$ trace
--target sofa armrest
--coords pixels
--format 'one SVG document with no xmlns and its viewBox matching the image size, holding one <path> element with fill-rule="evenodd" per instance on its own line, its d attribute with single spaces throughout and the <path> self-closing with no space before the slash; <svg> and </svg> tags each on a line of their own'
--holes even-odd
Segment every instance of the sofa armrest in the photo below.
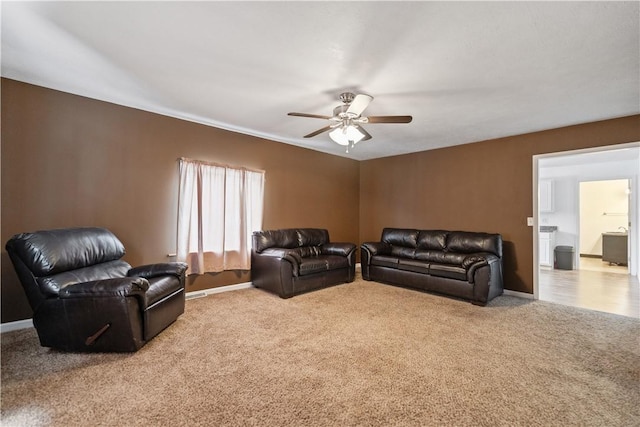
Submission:
<svg viewBox="0 0 640 427">
<path fill-rule="evenodd" d="M 167 263 L 150 264 L 132 268 L 127 273 L 127 277 L 140 277 L 146 279 L 161 276 L 172 275 L 182 279 L 188 266 L 186 263 L 178 262 L 171 262 Z"/>
<path fill-rule="evenodd" d="M 351 243 L 334 242 L 336 243 L 326 243 L 321 246 L 321 253 L 324 255 L 335 255 L 347 257 L 356 249 L 356 244 Z"/>
<path fill-rule="evenodd" d="M 149 287 L 149 283 L 146 279 L 138 277 L 125 277 L 121 278 L 115 278 L 78 283 L 64 287 L 59 291 L 59 299 L 84 298 L 90 298 L 127 297 L 132 296 L 137 298 L 144 309 L 145 305 L 145 294 Z"/>
<path fill-rule="evenodd" d="M 379 255 L 390 254 L 391 250 L 391 246 L 387 243 L 383 242 L 366 242 L 362 244 L 362 248 L 368 251 L 370 256 Z"/>
<path fill-rule="evenodd" d="M 467 255 L 463 260 L 461 264 L 466 270 L 469 283 L 474 283 L 474 275 L 477 269 L 484 266 L 493 264 L 499 261 L 501 259 L 495 255 L 491 253 L 485 252 L 480 252 Z"/>
</svg>

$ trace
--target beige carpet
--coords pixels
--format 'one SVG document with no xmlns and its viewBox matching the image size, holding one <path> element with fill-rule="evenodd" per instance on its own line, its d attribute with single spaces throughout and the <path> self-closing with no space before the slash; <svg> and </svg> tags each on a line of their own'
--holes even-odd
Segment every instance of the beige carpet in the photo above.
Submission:
<svg viewBox="0 0 640 427">
<path fill-rule="evenodd" d="M 361 280 L 285 300 L 257 289 L 234 291 L 187 301 L 186 312 L 177 322 L 135 354 L 67 354 L 40 347 L 33 329 L 2 334 L 1 426 L 133 426 L 137 425 L 196 426 L 427 426 L 432 425 L 529 426 L 533 425 L 640 426 L 640 322 L 635 319 L 502 296 L 485 308 L 448 298 Z"/>
</svg>

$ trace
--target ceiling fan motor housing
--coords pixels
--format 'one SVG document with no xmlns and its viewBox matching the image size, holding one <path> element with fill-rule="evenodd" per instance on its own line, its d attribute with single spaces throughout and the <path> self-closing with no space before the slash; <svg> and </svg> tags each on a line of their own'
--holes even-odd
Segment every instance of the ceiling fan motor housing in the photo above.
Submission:
<svg viewBox="0 0 640 427">
<path fill-rule="evenodd" d="M 333 113 L 333 117 L 338 118 L 344 119 L 345 118 L 356 118 L 357 116 L 355 113 L 346 111 L 349 109 L 349 104 L 344 104 L 338 106 L 334 108 Z"/>
</svg>

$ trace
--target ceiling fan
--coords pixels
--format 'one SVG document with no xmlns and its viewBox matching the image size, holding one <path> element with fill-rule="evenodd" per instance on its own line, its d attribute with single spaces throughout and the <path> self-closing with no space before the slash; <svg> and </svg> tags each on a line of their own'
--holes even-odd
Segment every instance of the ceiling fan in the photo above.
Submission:
<svg viewBox="0 0 640 427">
<path fill-rule="evenodd" d="M 340 95 L 340 100 L 344 103 L 334 108 L 332 116 L 291 112 L 287 115 L 293 116 L 324 119 L 329 120 L 330 124 L 304 136 L 304 138 L 310 138 L 330 130 L 329 136 L 334 142 L 347 147 L 347 151 L 360 141 L 372 139 L 372 137 L 361 125 L 365 123 L 410 123 L 412 120 L 412 116 L 372 116 L 366 117 L 361 115 L 373 99 L 371 95 L 361 94 L 355 95 L 350 92 L 345 92 Z"/>
</svg>

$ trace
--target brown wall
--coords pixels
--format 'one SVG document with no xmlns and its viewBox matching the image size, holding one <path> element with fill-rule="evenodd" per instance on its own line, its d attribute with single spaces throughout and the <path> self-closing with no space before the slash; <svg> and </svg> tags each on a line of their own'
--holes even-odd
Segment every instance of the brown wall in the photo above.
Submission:
<svg viewBox="0 0 640 427">
<path fill-rule="evenodd" d="M 640 115 L 604 121 L 411 154 L 360 162 L 360 242 L 379 240 L 382 227 L 398 227 L 496 232 L 502 234 L 504 241 L 504 276 L 507 289 L 533 294 L 533 229 L 526 225 L 526 217 L 533 216 L 532 189 L 532 155 L 640 141 Z"/>
<path fill-rule="evenodd" d="M 500 232 L 505 240 L 505 284 L 508 289 L 531 293 L 533 289 L 532 229 L 526 226 L 526 216 L 532 216 L 532 156 L 538 154 L 640 141 L 640 116 L 611 120 L 400 156 L 360 162 L 47 89 L 2 78 L 1 243 L 17 232 L 56 227 L 92 225 L 109 227 L 122 239 L 127 249 L 126 260 L 134 265 L 165 261 L 167 253 L 175 251 L 177 187 L 177 158 L 181 156 L 266 170 L 264 228 L 328 227 L 332 240 L 358 242 L 378 240 L 383 226 L 476 230 Z M 32 316 L 6 253 L 2 250 L 2 323 Z M 191 279 L 186 291 L 190 291 L 251 280 L 247 272 L 227 272 Z"/>
<path fill-rule="evenodd" d="M 126 260 L 133 265 L 167 261 L 166 254 L 175 252 L 178 174 L 177 157 L 186 157 L 266 170 L 264 228 L 305 227 L 327 228 L 333 241 L 358 242 L 359 162 L 275 142 L 9 80 L 2 79 L 1 227 L 2 257 L 1 299 L 2 323 L 31 317 L 31 312 L 3 245 L 13 234 L 40 229 L 74 226 L 105 226 L 118 235 L 127 249 Z M 219 274 L 205 275 L 189 281 L 187 292 L 250 280 L 248 272 L 226 272 Z"/>
</svg>

